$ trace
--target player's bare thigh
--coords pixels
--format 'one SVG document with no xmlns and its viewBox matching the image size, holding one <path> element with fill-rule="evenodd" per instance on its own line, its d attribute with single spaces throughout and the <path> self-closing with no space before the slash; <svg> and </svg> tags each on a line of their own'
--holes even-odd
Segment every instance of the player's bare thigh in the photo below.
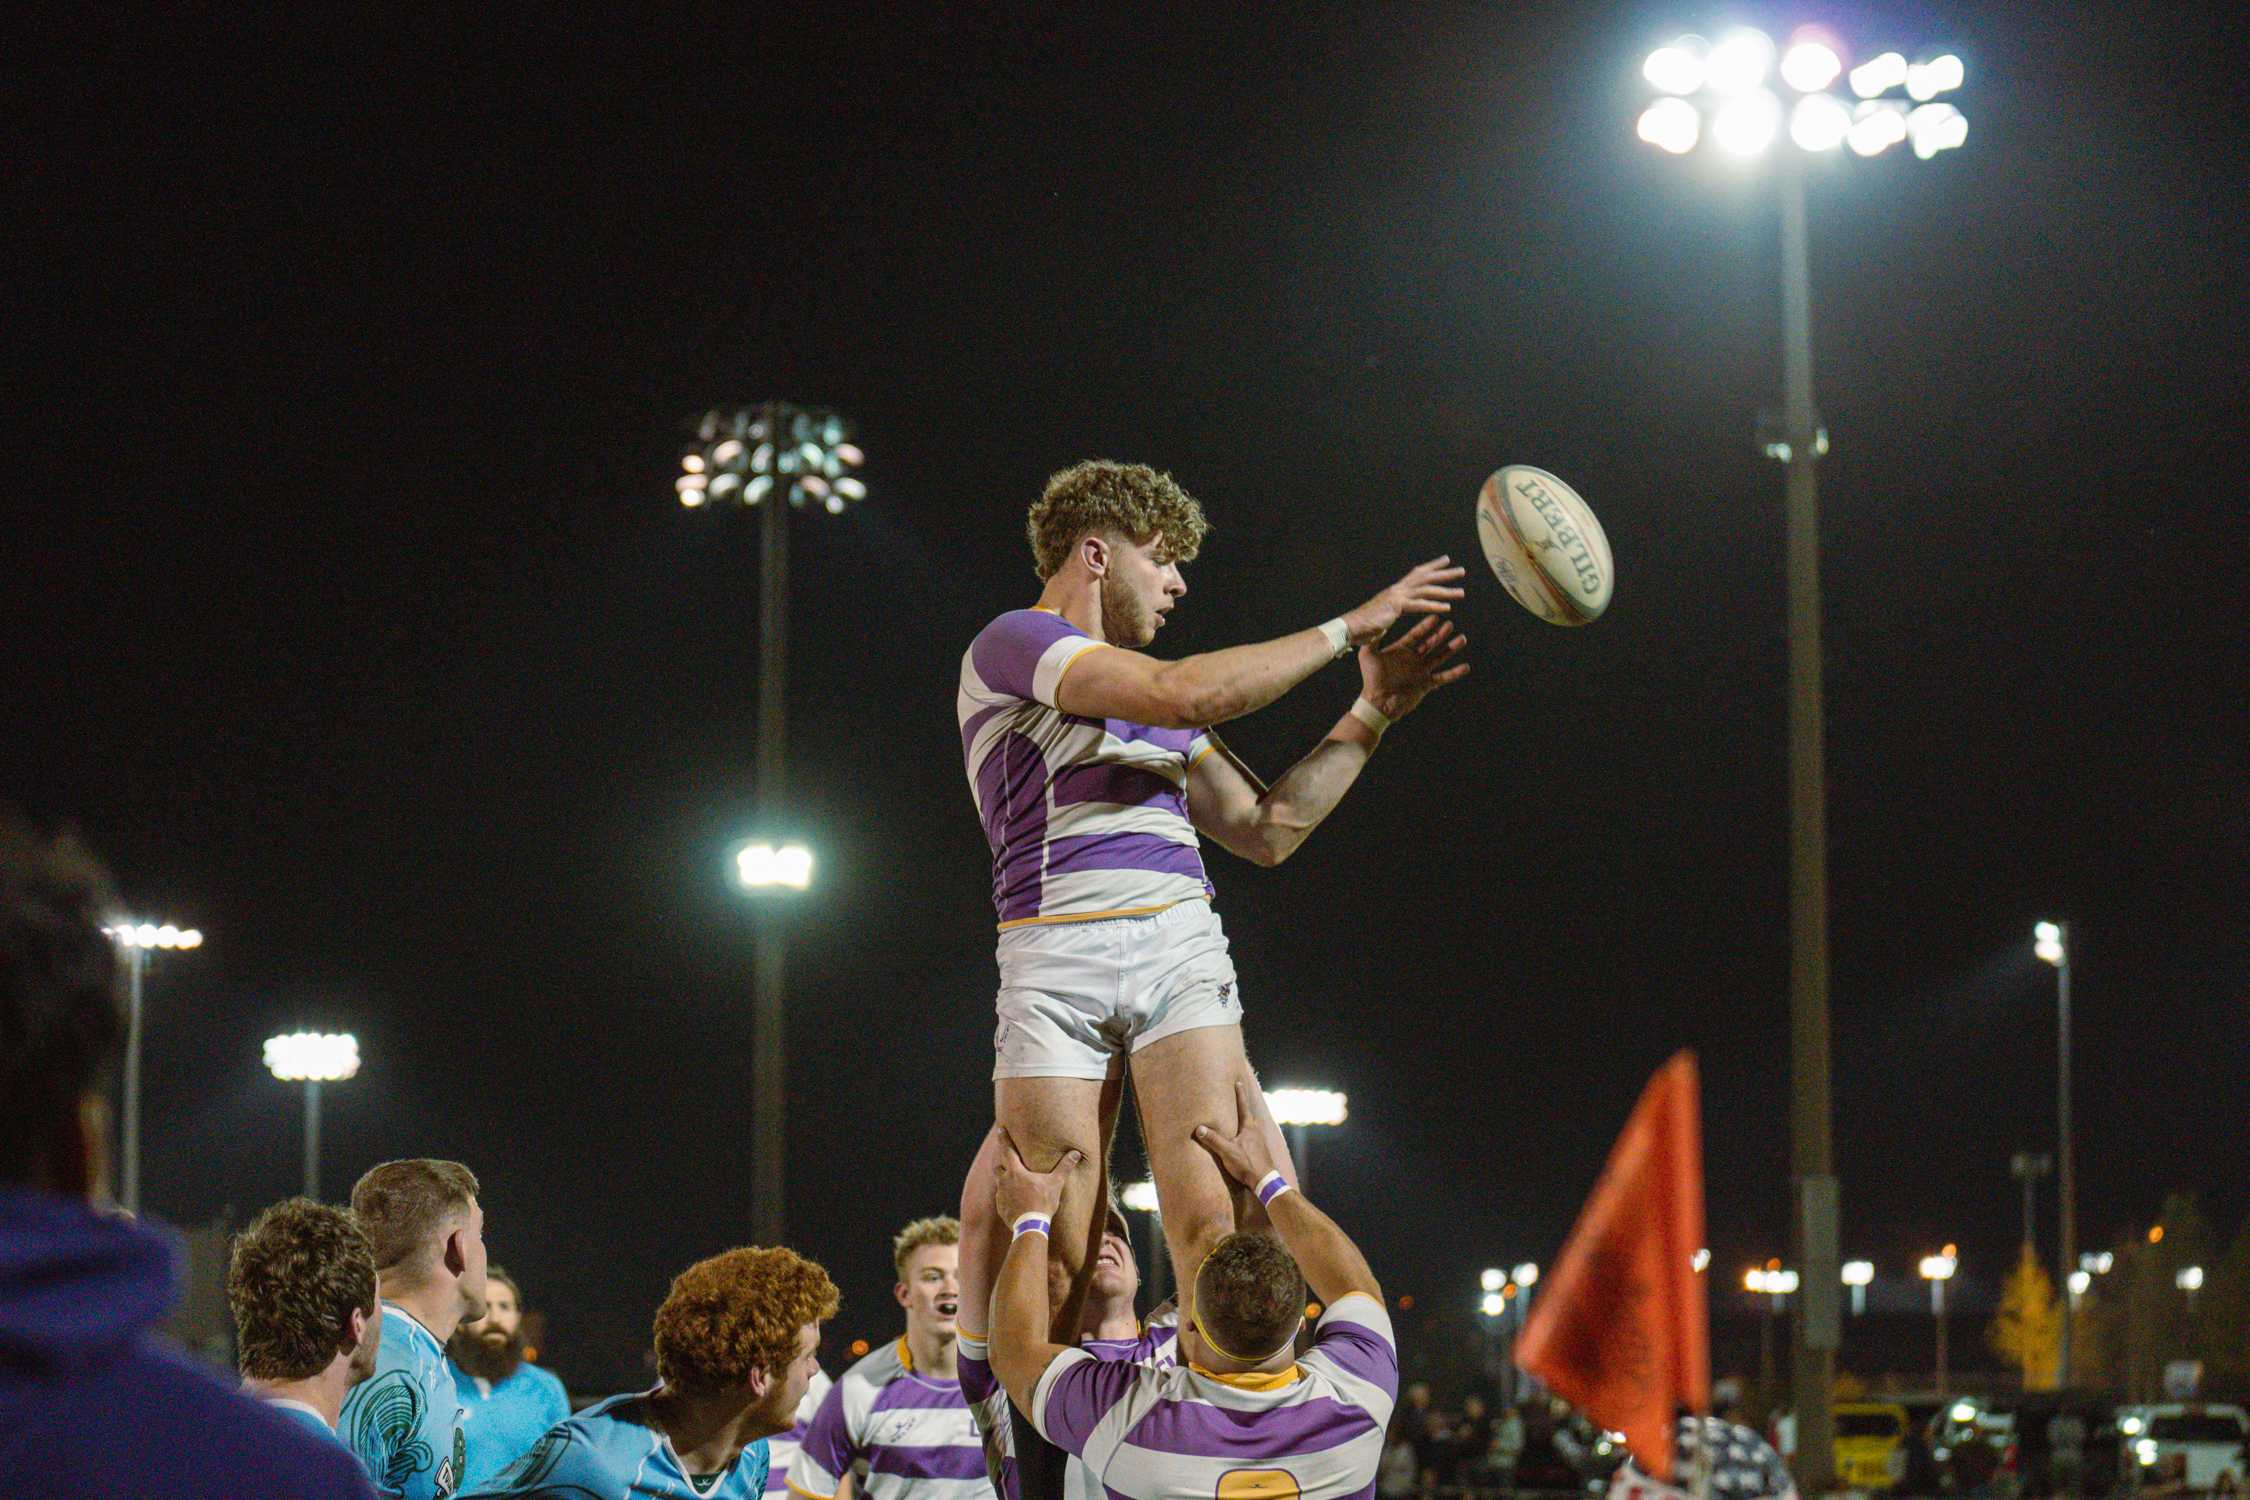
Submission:
<svg viewBox="0 0 2250 1500">
<path fill-rule="evenodd" d="M 1068 1183 L 1054 1224 L 1055 1328 L 1070 1330 L 1073 1343 L 1089 1268 L 1098 1245 L 1108 1165 L 1108 1151 L 1122 1097 L 1124 1074 L 1120 1067 L 1103 1080 L 1057 1077 L 1002 1078 L 994 1081 L 996 1119 L 1034 1170 L 1046 1170 L 1073 1148 L 1084 1156 L 1081 1166 Z M 1007 1242 L 1007 1228 L 998 1222 L 992 1203 L 991 1168 L 997 1157 L 997 1140 L 988 1137 L 963 1189 L 960 1273 L 965 1308 L 974 1309 L 971 1331 L 988 1331 L 990 1295 Z"/>
<path fill-rule="evenodd" d="M 1193 1131 L 1203 1124 L 1231 1135 L 1238 1127 L 1234 1090 L 1237 1078 L 1253 1077 L 1246 1055 L 1240 1026 L 1203 1026 L 1163 1038 L 1132 1054 L 1132 1080 L 1143 1137 L 1162 1208 L 1163 1227 L 1183 1295 L 1183 1314 L 1202 1256 L 1239 1223 L 1252 1228 L 1255 1200 L 1235 1191 L 1211 1155 L 1193 1140 Z M 1276 1153 L 1285 1175 L 1294 1180 L 1294 1169 L 1283 1150 Z"/>
</svg>

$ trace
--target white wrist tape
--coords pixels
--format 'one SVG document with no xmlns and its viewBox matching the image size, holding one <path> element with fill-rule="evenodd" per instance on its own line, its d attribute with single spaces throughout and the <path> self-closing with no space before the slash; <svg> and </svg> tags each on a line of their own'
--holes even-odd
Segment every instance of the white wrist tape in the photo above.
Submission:
<svg viewBox="0 0 2250 1500">
<path fill-rule="evenodd" d="M 1255 1190 L 1255 1195 L 1262 1205 L 1269 1205 L 1283 1194 L 1293 1190 L 1293 1185 L 1287 1181 L 1278 1170 L 1270 1170 L 1260 1181 Z"/>
<path fill-rule="evenodd" d="M 1349 631 L 1342 617 L 1337 617 L 1324 623 L 1318 628 L 1327 640 L 1334 658 L 1340 658 L 1352 650 Z"/>
<path fill-rule="evenodd" d="M 1379 736 L 1396 721 L 1384 714 L 1363 696 L 1355 701 L 1350 710 L 1350 715 L 1372 730 Z"/>
<path fill-rule="evenodd" d="M 1012 1224 L 1012 1238 L 1019 1238 L 1028 1233 L 1050 1234 L 1051 1220 L 1049 1215 L 1036 1211 L 1030 1211 L 1019 1216 Z"/>
</svg>

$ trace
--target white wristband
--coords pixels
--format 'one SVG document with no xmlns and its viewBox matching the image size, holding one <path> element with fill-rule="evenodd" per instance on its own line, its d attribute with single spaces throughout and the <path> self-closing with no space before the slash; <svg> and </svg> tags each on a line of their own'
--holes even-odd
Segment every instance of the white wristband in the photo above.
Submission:
<svg viewBox="0 0 2250 1500">
<path fill-rule="evenodd" d="M 1384 714 L 1363 696 L 1354 701 L 1349 713 L 1379 736 L 1396 721 Z"/>
<path fill-rule="evenodd" d="M 1012 1238 L 1020 1238 L 1026 1234 L 1033 1233 L 1051 1236 L 1051 1220 L 1049 1215 L 1036 1211 L 1029 1211 L 1019 1216 L 1012 1224 Z"/>
<path fill-rule="evenodd" d="M 1351 650 L 1350 633 L 1342 617 L 1336 617 L 1318 627 L 1330 646 L 1333 659 L 1340 658 Z"/>
</svg>

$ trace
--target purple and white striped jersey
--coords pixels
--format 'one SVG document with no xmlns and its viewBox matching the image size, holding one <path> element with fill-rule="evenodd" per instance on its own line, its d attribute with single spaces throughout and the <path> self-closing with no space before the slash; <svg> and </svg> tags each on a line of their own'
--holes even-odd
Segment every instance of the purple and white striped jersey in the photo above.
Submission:
<svg viewBox="0 0 2250 1500">
<path fill-rule="evenodd" d="M 969 1401 L 985 1445 L 988 1472 L 993 1473 L 1001 1500 L 1017 1500 L 1013 1429 L 1009 1414 L 1009 1398 L 990 1371 L 988 1342 L 963 1335 L 958 1345 L 962 1390 Z M 1079 1347 L 1096 1360 L 1136 1362 L 1165 1368 L 1178 1362 L 1176 1308 L 1168 1301 L 1133 1339 L 1082 1338 Z M 1070 1456 L 1065 1466 L 1064 1485 L 1068 1500 L 1104 1500 L 1103 1487 L 1078 1457 Z"/>
<path fill-rule="evenodd" d="M 825 1370 L 817 1370 L 795 1412 L 791 1428 L 786 1433 L 768 1437 L 769 1467 L 764 1492 L 770 1498 L 786 1493 L 790 1470 L 812 1421 L 834 1383 Z"/>
<path fill-rule="evenodd" d="M 1081 1458 L 1114 1500 L 1352 1500 L 1372 1496 L 1385 1430 L 1395 1404 L 1399 1372 L 1391 1323 L 1380 1301 L 1352 1293 L 1326 1309 L 1311 1349 L 1293 1369 L 1276 1375 L 1220 1376 L 1183 1364 L 1165 1368 L 1098 1360 L 1081 1351 L 1063 1351 L 1044 1370 L 1034 1394 L 1032 1418 L 1045 1438 Z"/>
<path fill-rule="evenodd" d="M 867 1460 L 868 1476 L 862 1493 L 872 1500 L 994 1500 L 977 1425 L 958 1380 L 940 1380 L 915 1371 L 904 1338 L 859 1360 L 845 1372 L 821 1403 L 791 1467 L 787 1486 L 795 1495 L 831 1500 L 856 1459 Z"/>
<path fill-rule="evenodd" d="M 957 708 L 968 778 L 994 859 L 994 894 L 1000 928 L 1154 913 L 1184 900 L 1212 897 L 1186 802 L 1187 771 L 1212 746 L 1208 733 L 1065 715 L 1055 705 L 1061 677 L 1080 656 L 1106 646 L 1049 610 L 1025 609 L 1001 615 L 979 634 L 962 660 Z"/>
</svg>

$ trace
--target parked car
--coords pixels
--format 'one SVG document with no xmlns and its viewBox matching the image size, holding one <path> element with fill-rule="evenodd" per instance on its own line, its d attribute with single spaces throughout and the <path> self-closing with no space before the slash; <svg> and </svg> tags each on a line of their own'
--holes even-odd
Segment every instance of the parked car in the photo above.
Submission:
<svg viewBox="0 0 2250 1500">
<path fill-rule="evenodd" d="M 1901 1476 L 1905 1465 L 1904 1441 L 1911 1425 L 1908 1412 L 1900 1405 L 1878 1402 L 1846 1402 L 1833 1407 L 1835 1466 L 1838 1478 L 1847 1489 L 1877 1492 L 1891 1488 Z"/>
<path fill-rule="evenodd" d="M 2168 1403 L 2125 1408 L 2119 1412 L 2118 1431 L 2134 1467 L 2146 1474 L 2168 1474 L 2176 1465 L 2185 1489 L 2198 1492 L 2230 1489 L 2239 1494 L 2244 1487 L 2244 1444 L 2250 1440 L 2250 1415 L 2237 1405 L 2197 1403 Z"/>
</svg>

